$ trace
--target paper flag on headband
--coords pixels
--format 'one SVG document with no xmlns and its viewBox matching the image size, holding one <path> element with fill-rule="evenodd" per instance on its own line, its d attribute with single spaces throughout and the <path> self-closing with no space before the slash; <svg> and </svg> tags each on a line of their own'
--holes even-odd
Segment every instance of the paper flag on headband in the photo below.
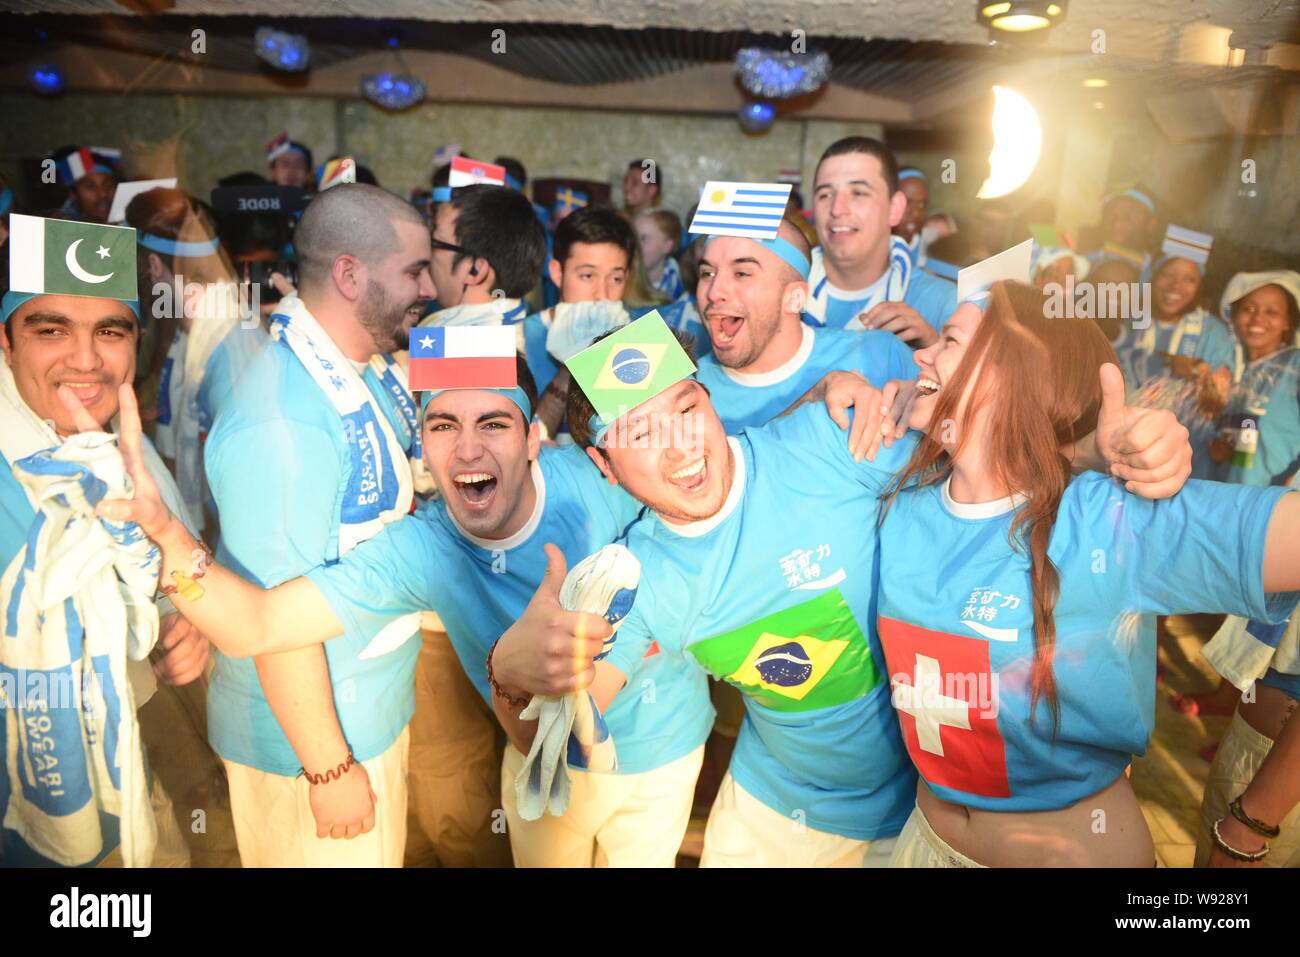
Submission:
<svg viewBox="0 0 1300 957">
<path fill-rule="evenodd" d="M 770 239 L 776 237 L 792 189 L 791 184 L 708 181 L 703 189 L 698 207 L 689 228 L 690 232 L 699 234 L 737 236 L 758 239 Z"/>
<path fill-rule="evenodd" d="M 697 369 L 656 309 L 570 358 L 566 363 L 571 375 L 584 391 L 600 419 L 608 423 L 693 374 Z"/>
<path fill-rule="evenodd" d="M 957 299 L 964 302 L 971 295 L 986 291 L 993 283 L 1004 280 L 1011 280 L 1027 283 L 1032 282 L 1031 271 L 1033 240 L 1027 240 L 1019 244 L 980 262 L 960 270 L 957 275 Z"/>
<path fill-rule="evenodd" d="M 119 184 L 116 190 L 108 219 L 108 223 L 116 225 L 124 223 L 126 218 L 126 209 L 132 199 L 138 195 L 156 188 L 165 188 L 172 189 L 176 188 L 177 180 L 174 176 L 170 178 L 134 181 Z"/>
<path fill-rule="evenodd" d="M 336 185 L 356 183 L 356 163 L 352 157 L 342 157 L 337 159 L 326 161 L 318 178 L 318 192 L 322 192 Z"/>
<path fill-rule="evenodd" d="M 266 144 L 266 156 L 268 164 L 272 163 L 280 156 L 288 152 L 292 147 L 288 131 L 281 133 Z"/>
<path fill-rule="evenodd" d="M 512 326 L 489 326 L 417 327 L 411 330 L 408 373 L 411 391 L 451 389 L 511 389 L 517 386 L 516 333 Z"/>
<path fill-rule="evenodd" d="M 10 289 L 16 292 L 82 296 L 137 301 L 136 248 L 136 230 L 129 228 L 12 214 L 10 218 Z"/>
<path fill-rule="evenodd" d="M 97 170 L 105 171 L 114 176 L 118 175 L 121 159 L 121 150 L 104 147 L 82 147 L 69 153 L 56 164 L 56 171 L 60 184 L 70 187 L 85 176 Z"/>
<path fill-rule="evenodd" d="M 432 164 L 435 168 L 450 164 L 452 160 L 461 155 L 462 147 L 458 144 L 445 144 L 437 148 L 434 154 Z"/>
<path fill-rule="evenodd" d="M 1062 231 L 1057 226 L 1048 224 L 1039 224 L 1029 226 L 1033 241 L 1045 249 L 1073 249 L 1074 245 L 1069 236 Z"/>
<path fill-rule="evenodd" d="M 464 157 L 457 156 L 451 160 L 451 168 L 448 185 L 452 188 L 480 184 L 505 186 L 505 168 L 499 165 L 471 160 Z"/>
<path fill-rule="evenodd" d="M 1184 258 L 1202 266 L 1206 264 L 1214 239 L 1212 235 L 1171 224 L 1169 223 L 1161 252 L 1166 256 Z"/>
<path fill-rule="evenodd" d="M 567 212 L 588 206 L 589 198 L 586 194 L 566 186 L 557 190 L 554 207 L 557 212 Z"/>
</svg>

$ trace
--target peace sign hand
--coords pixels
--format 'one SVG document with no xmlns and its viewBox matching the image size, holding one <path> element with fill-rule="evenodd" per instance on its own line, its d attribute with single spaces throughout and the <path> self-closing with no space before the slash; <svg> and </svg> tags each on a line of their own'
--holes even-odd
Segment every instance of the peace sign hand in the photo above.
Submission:
<svg viewBox="0 0 1300 957">
<path fill-rule="evenodd" d="M 149 538 L 156 540 L 172 520 L 172 515 L 162 500 L 157 486 L 145 464 L 142 451 L 142 432 L 138 405 L 132 388 L 128 383 L 119 387 L 119 449 L 134 487 L 134 496 L 130 499 L 105 499 L 96 507 L 96 514 L 117 523 L 135 522 Z M 80 432 L 98 432 L 103 431 L 70 388 L 60 386 L 58 394 Z"/>
</svg>

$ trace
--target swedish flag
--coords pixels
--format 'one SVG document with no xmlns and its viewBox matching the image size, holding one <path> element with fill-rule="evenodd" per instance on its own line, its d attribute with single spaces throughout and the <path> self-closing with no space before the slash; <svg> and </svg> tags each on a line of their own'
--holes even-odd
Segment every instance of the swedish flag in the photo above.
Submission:
<svg viewBox="0 0 1300 957">
<path fill-rule="evenodd" d="M 861 697 L 882 683 L 883 675 L 872 658 L 867 640 L 838 588 L 742 627 L 689 645 L 690 652 L 707 670 L 773 710 L 795 712 L 831 707 Z"/>
</svg>

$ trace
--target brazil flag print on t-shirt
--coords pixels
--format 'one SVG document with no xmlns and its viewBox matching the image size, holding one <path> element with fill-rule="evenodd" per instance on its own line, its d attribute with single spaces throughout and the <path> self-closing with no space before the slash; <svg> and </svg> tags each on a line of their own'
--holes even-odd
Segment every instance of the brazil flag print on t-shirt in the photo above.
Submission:
<svg viewBox="0 0 1300 957">
<path fill-rule="evenodd" d="M 773 710 L 787 712 L 813 711 L 842 704 L 867 694 L 881 683 L 882 676 L 871 655 L 868 642 L 838 587 L 819 596 L 729 632 L 690 644 L 689 650 L 704 668 Z"/>
</svg>

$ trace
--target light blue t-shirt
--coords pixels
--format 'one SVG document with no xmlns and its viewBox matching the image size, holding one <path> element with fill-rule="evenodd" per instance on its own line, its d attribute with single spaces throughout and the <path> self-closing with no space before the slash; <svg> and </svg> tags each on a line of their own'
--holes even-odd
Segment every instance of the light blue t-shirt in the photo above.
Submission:
<svg viewBox="0 0 1300 957">
<path fill-rule="evenodd" d="M 1154 378 L 1168 374 L 1167 362 L 1156 353 L 1167 353 L 1204 360 L 1214 369 L 1233 366 L 1235 338 L 1225 323 L 1211 314 L 1198 309 L 1198 314 L 1185 316 L 1174 322 L 1167 323 L 1152 318 L 1150 330 L 1138 330 L 1128 326 L 1114 346 L 1126 378 L 1126 386 L 1132 391 Z"/>
<path fill-rule="evenodd" d="M 495 541 L 474 538 L 460 529 L 441 500 L 425 503 L 415 515 L 387 526 L 380 535 L 356 547 L 338 563 L 309 573 L 349 632 L 374 633 L 394 619 L 422 609 L 435 609 L 446 627 L 456 654 L 476 689 L 490 705 L 491 697 L 485 662 L 492 644 L 520 617 L 541 582 L 546 569 L 545 542 L 557 544 L 570 567 L 616 538 L 641 507 L 618 487 L 610 486 L 580 448 L 543 448 L 532 474 L 539 497 L 532 519 L 510 539 Z M 620 773 L 639 773 L 661 767 L 702 745 L 714 721 L 705 675 L 677 657 L 641 649 L 642 655 L 620 665 L 629 682 L 604 715 L 617 749 Z"/>
<path fill-rule="evenodd" d="M 1246 365 L 1239 382 L 1235 383 L 1229 396 L 1227 407 L 1219 422 L 1220 427 L 1239 435 L 1241 427 L 1247 422 L 1257 430 L 1255 450 L 1251 453 L 1239 447 L 1226 462 L 1220 464 L 1216 476 L 1221 481 L 1251 485 L 1278 485 L 1287 483 L 1300 468 L 1300 348 L 1290 347 Z"/>
<path fill-rule="evenodd" d="M 1226 324 L 1201 308 L 1168 324 L 1152 318 L 1150 327 L 1141 331 L 1127 326 L 1122 336 L 1114 345 L 1132 404 L 1169 409 L 1189 431 L 1194 454 L 1192 477 L 1207 479 L 1215 477 L 1216 466 L 1209 454 L 1209 446 L 1217 431 L 1216 423 L 1203 412 L 1197 400 L 1197 389 L 1194 381 L 1174 376 L 1161 354 L 1171 354 L 1204 360 L 1213 369 L 1233 367 L 1235 339 Z"/>
<path fill-rule="evenodd" d="M 915 269 L 911 273 L 908 287 L 902 301 L 914 309 L 938 332 L 957 307 L 956 284 L 947 280 Z M 887 271 L 873 286 L 844 298 L 837 298 L 835 290 L 828 288 L 825 313 L 826 328 L 841 330 L 856 319 L 878 287 L 887 281 L 889 275 Z"/>
<path fill-rule="evenodd" d="M 910 454 L 911 440 L 881 450 L 875 462 L 853 463 L 845 434 L 832 421 L 823 404 L 811 404 L 763 428 L 747 430 L 728 441 L 736 465 L 726 504 L 713 519 L 673 528 L 649 511 L 629 528 L 625 541 L 644 566 L 636 604 L 624 623 L 610 659 L 615 663 L 634 661 L 653 641 L 669 656 L 689 660 L 742 691 L 747 711 L 729 769 L 737 783 L 765 805 L 817 830 L 866 841 L 898 834 L 915 801 L 915 782 L 889 702 L 888 684 L 874 627 L 877 496 Z"/>
<path fill-rule="evenodd" d="M 880 630 L 904 740 L 919 772 L 936 796 L 969 807 L 999 811 L 1036 811 L 1066 808 L 1110 785 L 1145 748 L 1154 724 L 1156 643 L 1151 614 L 1218 612 L 1284 620 L 1300 594 L 1264 595 L 1261 574 L 1267 526 L 1282 489 L 1250 489 L 1192 480 L 1173 498 L 1154 502 L 1134 496 L 1104 474 L 1084 473 L 1071 480 L 1059 507 L 1047 552 L 1060 577 L 1053 669 L 1060 719 L 1055 731 L 1047 700 L 1041 697 L 1031 724 L 1029 703 L 1034 646 L 1034 619 L 1029 556 L 1012 548 L 1007 538 L 1017 509 L 1013 500 L 964 506 L 946 497 L 946 482 L 904 492 L 892 504 L 881 531 Z"/>
<path fill-rule="evenodd" d="M 549 353 L 546 348 L 548 329 L 539 314 L 534 313 L 524 318 L 525 352 L 525 360 L 536 384 L 538 397 L 542 395 L 560 369 L 560 365 Z"/>
<path fill-rule="evenodd" d="M 208 359 L 197 397 L 200 414 L 201 427 L 206 431 L 210 429 L 222 405 L 268 338 L 266 331 L 262 326 L 247 328 L 237 325 L 228 332 Z"/>
<path fill-rule="evenodd" d="M 847 370 L 860 372 L 878 389 L 891 379 L 914 379 L 919 373 L 910 350 L 893 334 L 875 330 L 857 333 L 802 325 L 802 342 L 796 354 L 779 368 L 767 373 L 747 374 L 726 368 L 712 354 L 700 361 L 698 378 L 710 391 L 712 402 L 727 432 L 732 434 L 745 427 L 762 425 L 786 410 L 830 371 Z"/>
<path fill-rule="evenodd" d="M 286 343 L 268 338 L 220 409 L 205 448 L 206 475 L 222 522 L 217 561 L 267 589 L 339 559 L 339 529 L 342 500 L 351 478 L 351 460 L 340 415 Z M 363 660 L 359 657 L 374 634 L 350 630 L 324 645 L 338 718 L 346 739 L 358 761 L 376 757 L 394 743 L 414 712 L 414 670 L 421 642 L 409 641 L 391 653 Z M 231 659 L 213 649 L 216 667 L 208 695 L 209 738 L 214 749 L 225 759 L 275 774 L 296 775 L 302 765 L 266 701 L 252 658 Z M 387 416 L 387 403 L 378 400 L 375 404 Z"/>
</svg>

